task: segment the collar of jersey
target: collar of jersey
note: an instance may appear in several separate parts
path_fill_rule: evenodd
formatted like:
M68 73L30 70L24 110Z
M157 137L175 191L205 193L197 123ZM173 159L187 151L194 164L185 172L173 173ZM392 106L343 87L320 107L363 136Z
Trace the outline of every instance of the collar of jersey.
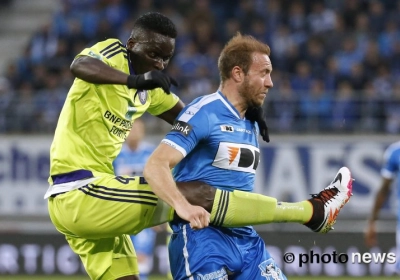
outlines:
M241 116L240 115L238 111L225 96L218 90L217 92L223 100L226 105L230 107L229 108L232 112L233 110L235 114L239 119L243 119L239 117Z
M127 51L127 60L129 69L130 75L135 75L135 72L132 66L130 58L128 49L126 47L125 45L125 47Z

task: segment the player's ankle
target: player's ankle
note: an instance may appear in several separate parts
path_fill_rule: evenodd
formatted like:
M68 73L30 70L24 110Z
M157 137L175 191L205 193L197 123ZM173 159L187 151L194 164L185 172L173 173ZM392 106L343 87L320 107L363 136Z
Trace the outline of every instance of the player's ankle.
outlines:
M324 206L323 201L312 198L307 201L312 205L313 211L312 216L308 222L304 223L304 225L311 229L311 230L316 231L323 222L324 218Z

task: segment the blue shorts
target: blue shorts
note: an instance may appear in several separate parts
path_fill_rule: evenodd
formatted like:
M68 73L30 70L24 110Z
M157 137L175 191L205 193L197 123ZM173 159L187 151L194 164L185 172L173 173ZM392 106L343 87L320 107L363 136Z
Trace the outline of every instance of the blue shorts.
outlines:
M268 252L265 247L265 243L252 228L246 227L242 233L241 228L237 229L209 227L201 230L192 230L188 224L180 224L180 229L175 225L175 230L171 237L169 245L169 255L172 275L174 280L187 279L199 280L203 279L212 280L236 279L234 280L285 280L287 279Z

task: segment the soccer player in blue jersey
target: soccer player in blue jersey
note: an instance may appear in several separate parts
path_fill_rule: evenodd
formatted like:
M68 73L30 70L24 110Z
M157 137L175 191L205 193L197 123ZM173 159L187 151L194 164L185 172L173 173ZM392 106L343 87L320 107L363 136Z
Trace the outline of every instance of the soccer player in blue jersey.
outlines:
M264 242L253 228L250 224L287 221L303 223L315 231L327 232L331 227L338 213L351 196L352 182L350 171L346 167L342 167L331 184L321 192L310 200L297 203L278 203L275 199L252 193L255 179L255 174L260 158L258 138L261 129L264 140L268 140L265 133L266 126L259 126L262 121L258 108L262 105L268 91L273 85L271 78L272 67L269 47L250 36L244 36L237 34L225 46L220 55L218 63L221 82L217 92L199 97L182 110L170 131L147 161L144 171L144 175L152 189L167 196L168 189L176 185L174 180L180 182L200 181L217 188L211 211L211 226L196 231L185 221L178 217L171 222L173 233L169 247L170 262L173 279L231 279L244 280L287 279L284 275L266 249ZM332 207L322 220L313 215L322 212L327 207ZM193 184L193 192L200 187ZM173 168L173 177L169 171Z
M386 150L384 154L384 160L383 165L381 171L381 175L382 179L381 182L380 187L376 195L375 202L372 211L371 215L369 218L368 223L365 234L365 241L368 247L372 247L377 244L376 229L376 221L378 217L380 210L383 206L389 195L391 186L392 186L394 181L397 180L397 191L396 189L397 196L399 196L400 184L400 142L395 142L390 145ZM398 221L396 235L396 242L397 246L396 253L397 258L396 265L396 270L400 275L400 221ZM398 217L400 220L400 207L399 205Z

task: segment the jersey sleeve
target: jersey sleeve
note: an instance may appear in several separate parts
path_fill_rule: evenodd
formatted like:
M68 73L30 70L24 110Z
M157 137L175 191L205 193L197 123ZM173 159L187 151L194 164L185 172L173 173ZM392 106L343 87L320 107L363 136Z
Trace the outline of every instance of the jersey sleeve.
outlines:
M169 110L175 106L178 102L179 101L179 97L172 93L170 94L166 94L161 88L157 88L149 91L151 98L151 102L149 107L147 110L147 112L155 116L159 115Z
M112 67L123 71L124 60L127 58L127 52L125 46L117 39L107 39L109 40L102 41L90 47L86 48L74 58L82 56L89 56L96 59L100 60L106 64Z
M400 147L397 143L396 145L392 145L388 147L384 154L384 163L382 168L381 173L384 178L391 179L393 178L395 173L399 172L399 167L398 160L400 156Z
M199 142L207 138L210 134L210 121L207 112L203 107L199 109L194 106L185 107L173 125L170 132L166 135L162 142L172 147L181 152L184 157L191 151L194 149Z

